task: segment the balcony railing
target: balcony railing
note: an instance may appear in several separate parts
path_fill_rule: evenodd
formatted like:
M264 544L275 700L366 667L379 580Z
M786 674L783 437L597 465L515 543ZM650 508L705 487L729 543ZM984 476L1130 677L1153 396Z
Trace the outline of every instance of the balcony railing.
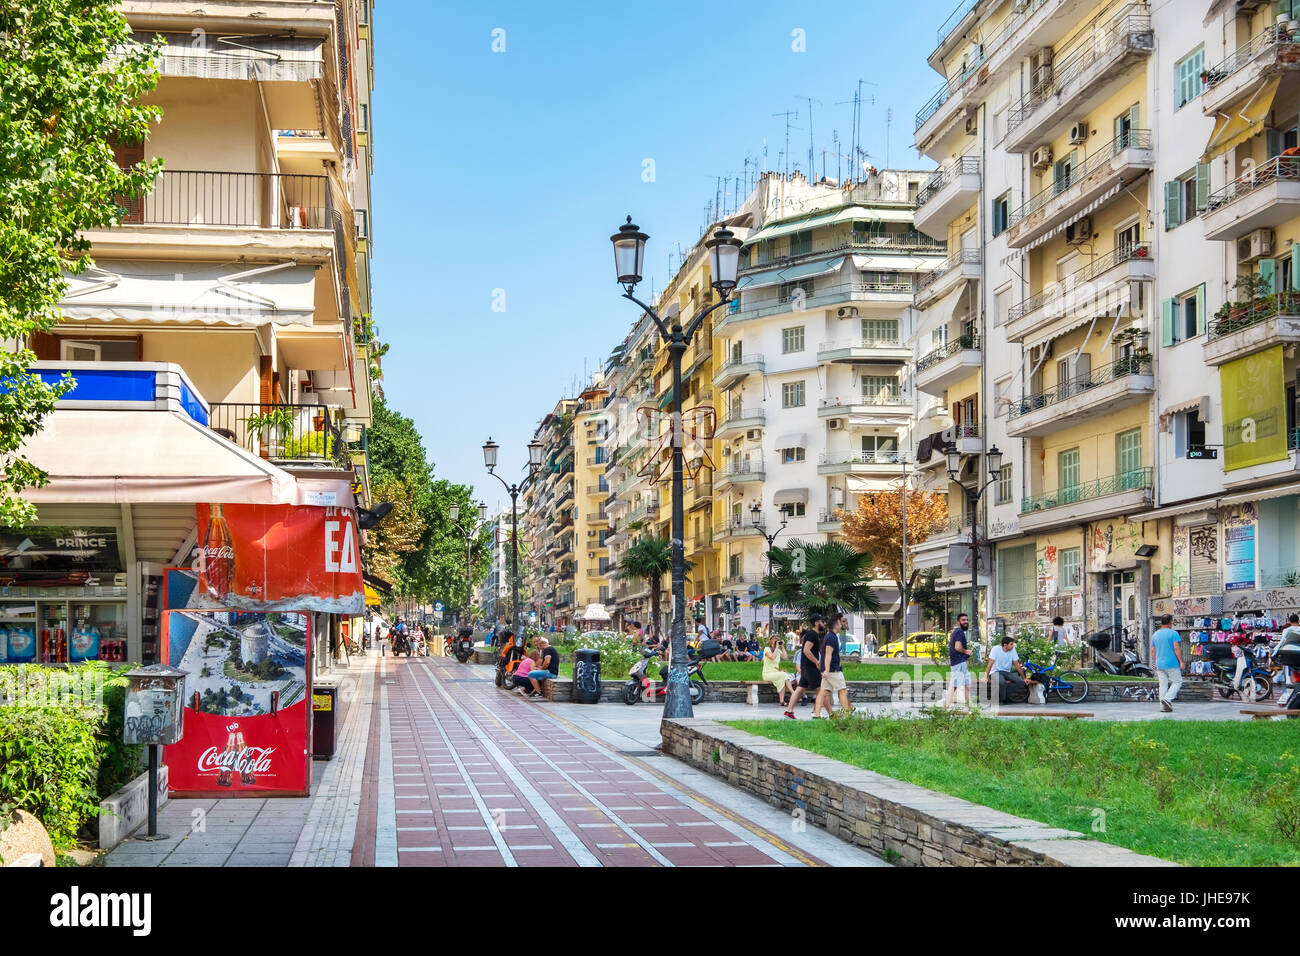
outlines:
M1078 502L1152 487L1152 468L1145 467L1067 487L1043 495L1026 497L1022 501L1020 512L1022 513L1053 508Z
M719 368L715 374L715 378L723 377L734 373L737 369L747 366L754 366L760 372L764 371L765 361L762 354L743 354L739 357L730 359Z
M724 586L735 586L760 584L762 577L759 573L744 573L746 574L730 575L726 576L723 580Z
M937 45L942 45L947 38L978 3L980 0L961 0L957 7L941 25L938 30Z
M981 348L981 341L980 336L973 334L966 334L960 336L944 346L929 353L917 360L916 367L917 372L925 370L964 350Z
M1114 158L1127 149L1150 149L1152 141L1151 130L1130 130L1099 149L1094 150L1085 160L1063 177L1037 193L1012 213L1009 219L1009 227L1013 227L1025 219L1047 206L1060 195L1098 170L1108 165Z
M1010 406L1007 417L1013 419L1078 395L1094 387L1129 376L1150 374L1152 369L1152 356L1148 353L1138 353L1092 370L1090 374L1065 381L1043 392L1029 396Z
M754 272L765 271L811 260L828 258L837 253L845 253L875 251L882 252L908 252L931 253L944 251L947 243L927 235L915 229L908 229L901 232L870 235L855 234L857 238L813 251L791 255L761 259L754 258L740 270L741 277Z
M155 182L153 190L145 196L118 197L122 225L204 225L247 228L295 229L332 229L332 208L327 177L320 175L207 171L164 170Z
M1290 62L1300 61L1300 36L1291 34L1285 27L1274 24L1245 44L1237 48L1230 56L1205 70L1205 89L1212 89L1243 68L1267 51L1277 49L1280 55Z
M1061 299L1063 307L1067 300L1073 301L1087 298L1092 292L1086 285L1116 266L1130 260L1150 258L1150 248L1144 239L1132 245L1123 245L1110 252L1095 259L1088 265L1070 274L1060 283L1054 283L1040 293L1013 306L1008 310L1006 322L1016 321L1045 306L1054 299Z
M763 458L755 456L748 459L727 462L715 475L727 477L754 474L764 474Z
M210 407L210 429L260 457L273 461L334 467L343 470L352 470L350 453L342 435L342 409L320 405L212 403Z
M967 174L978 174L980 170L980 165L978 157L970 156L964 156L956 159L937 170L920 192L917 199L917 208L923 206L954 179Z
M902 391L882 390L846 399L835 397L824 398L820 400L820 408L840 407L858 405L893 406L910 405L911 397Z
M1235 201L1258 189L1277 181L1300 181L1300 156L1279 156L1259 166L1211 194L1208 199L1207 208L1211 210Z
M1264 322L1281 314L1291 316L1300 315L1300 294L1292 290L1269 295L1246 306L1231 310L1226 317L1213 319L1208 323L1207 340L1212 341Z
M977 249L961 249L951 255L937 269L919 276L915 283L916 292L921 292L951 271L963 264L979 264L981 260L981 252Z
M819 343L818 352L824 352L851 349L883 349L900 347L901 341L898 335L872 338L866 336L850 339Z
M897 450L885 450L877 449L845 453L820 453L819 458L819 464L826 465L861 464L900 465L908 460L905 452Z
M760 407L749 408L733 407L727 410L726 418L718 426L719 430L732 427L735 422L744 421L748 424L756 420L761 425L765 420L765 411Z

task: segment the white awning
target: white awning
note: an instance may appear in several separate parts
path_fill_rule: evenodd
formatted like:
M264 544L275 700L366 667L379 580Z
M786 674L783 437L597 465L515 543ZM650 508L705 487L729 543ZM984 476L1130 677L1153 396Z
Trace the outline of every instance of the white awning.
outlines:
M807 433L796 433L783 436L777 439L774 447L778 449L797 448L807 448Z
M1160 414L1166 416L1194 410L1198 412L1199 420L1203 423L1208 420L1208 413L1210 406L1210 398L1206 395L1201 395L1172 405L1162 410Z
M805 488L785 489L774 492L773 501L774 506L778 506L790 504L806 504L809 499L809 488Z
M865 478L848 474L846 478L846 488L849 493L858 494L872 492L897 490L893 483L885 479Z
M966 280L961 280L940 300L936 304L926 307L923 312L924 319L916 325L916 330L908 340L909 344L914 344L937 326L945 325L956 316L958 312L966 307L965 294L969 284Z
M1220 498L1218 504L1222 506L1231 506L1292 495L1300 494L1300 481L1286 484L1253 490Z
M1082 311L1064 317L1058 320L1044 330L1031 337L1027 337L1024 346L1026 350L1037 347L1056 339L1081 326L1092 322L1094 318L1104 318L1104 316L1096 316L1090 311Z
M1027 244L1021 249L1023 254L1041 245L1062 232L1068 227L1091 213L1118 194L1124 187L1118 184L1113 186L1082 209L1056 223L1050 230Z
M741 277L737 284L737 290L748 291L828 274L839 271L846 257L840 256L832 259L800 264L754 273Z
M920 257L908 255L852 255L852 262L857 269L865 271L876 271L925 272L932 271L943 263L945 254L939 253L932 257ZM888 248L887 244L882 244L882 249Z
M324 78L324 39L319 37L252 35L238 36L209 34L200 38L185 32L184 34L160 34L164 44L158 59L158 72L165 76L180 76L210 79L253 80L264 82L288 82L303 83ZM152 42L154 34L139 33L133 38L140 43Z
M252 266L238 263L158 262L101 260L91 271L68 277L68 290L62 302L62 311L67 318L260 326L270 324L311 324L314 308L316 267L289 262Z
M905 207L870 207L859 205L851 205L837 209L826 210L793 218L778 219L765 226L745 240L745 246L792 233L847 221L861 220L867 221L913 223L913 210ZM779 206L775 215L780 216Z
M1128 516L1129 522L1144 522L1158 519L1214 509L1219 503L1218 499L1212 497L1187 501Z

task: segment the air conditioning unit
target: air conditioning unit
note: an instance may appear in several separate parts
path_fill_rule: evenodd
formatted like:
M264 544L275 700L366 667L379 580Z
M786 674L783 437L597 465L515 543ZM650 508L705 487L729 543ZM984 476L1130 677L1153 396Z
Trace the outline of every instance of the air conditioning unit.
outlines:
M978 114L972 113L965 118L965 131L967 135L976 135L978 132Z
M1052 63L1048 62L1039 66L1032 71L1031 76L1031 90L1036 91L1040 91L1045 87L1049 86L1053 81L1054 76Z
M1274 234L1271 229L1264 228L1255 230L1238 240L1238 247L1237 251L1239 263L1250 263L1272 255L1274 242Z
M841 307L837 310L837 317L843 319L843 318L856 317L858 314L858 308L851 306L847 306Z
M1089 133L1089 129L1087 121L1083 120L1078 120L1071 127L1069 137L1069 143L1072 145L1078 145L1086 143Z
M842 426L842 419L834 418L828 420L828 427L832 430L839 430Z
M746 433L746 438L750 441L758 441L761 437L761 429L749 429Z
M1031 163L1034 169L1045 169L1052 164L1052 150L1050 146L1041 146L1033 150L1031 157Z
M1089 242L1092 237L1092 220L1090 216L1085 216L1066 227L1066 243L1072 245L1081 245Z

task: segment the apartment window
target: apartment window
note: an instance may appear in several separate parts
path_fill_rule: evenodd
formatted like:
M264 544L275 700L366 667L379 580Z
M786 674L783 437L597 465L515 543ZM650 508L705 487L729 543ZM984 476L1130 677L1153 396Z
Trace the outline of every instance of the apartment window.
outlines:
M999 471L997 487L997 504L1006 504L1012 501L1012 465L1008 464L1001 466Z
M1165 183L1165 211L1166 229L1172 229L1197 216L1205 209L1208 204L1210 181L1210 168L1208 164L1198 164L1196 167L1174 180Z
M1070 187L1074 181L1073 172L1077 164L1077 151L1073 150L1068 154L1053 164L1053 185L1054 193L1059 193Z
M1114 143L1113 150L1117 152L1132 145L1132 135L1138 128L1140 113L1140 107L1136 104L1114 118Z
M359 131L365 132L369 130L369 105L364 103L360 105L360 121Z
M604 574L608 571L609 565L609 557L600 557L598 560L598 566L600 573Z
M1201 74L1204 68L1204 48L1201 47L1177 62L1175 68L1175 85L1176 109L1184 106L1200 95L1204 91L1205 85L1201 78Z
M805 405L805 381L801 381L783 384L782 389L782 403L784 408L801 407Z
M793 353L805 351L805 326L783 328L782 333L782 353Z
M610 532L608 529L602 529L598 535L598 546L602 547L606 546L606 540Z
M607 605L610 603L610 595L608 586L601 586L599 590L600 603Z
M862 375L862 392L864 403L888 403L896 400L899 396L899 383L897 378L892 376Z
M1142 487L1142 461L1141 428L1120 432L1116 437L1116 459L1122 487L1126 490Z
M606 453L606 448L603 446L596 446L595 449L594 459L596 464L603 464L607 462Z
M1058 453L1058 485L1061 501L1066 502L1074 502L1079 500L1080 471L1080 450L1076 447Z
M782 505L780 509L783 514L787 517L804 517L806 514L806 503L799 502Z
M1126 256L1141 245L1141 229L1140 222L1135 221L1115 231L1115 247L1119 255Z
M997 610L1001 612L1034 610L1037 605L1036 545L1031 542L1017 547L998 547L995 561L996 577Z
M862 327L862 338L864 343L872 343L895 344L899 343L899 324L897 319L862 319L861 323Z
M783 464L802 462L806 460L806 452L804 448L800 447L780 449L781 459Z
M780 287L779 296L779 303L788 303L798 296L809 300L814 294L815 282L810 278L794 282L783 283Z
M919 182L913 181L908 183L908 202L914 204L918 201L919 197L920 186Z
M992 200L991 219L991 227L992 235L999 235L1007 229L1009 224L1009 215L1011 199L1011 192L1009 190Z
M789 243L790 250L788 255L795 256L812 252L812 230L806 230L794 233L790 236Z
M1175 445L1175 457L1186 458L1189 450L1196 449L1201 449L1205 448L1206 434L1205 423L1200 420L1199 408L1176 414L1174 423Z
M1082 548L1065 548L1058 551L1059 583L1059 590L1063 592L1077 592L1081 590L1081 568Z
M740 554L730 554L728 564L729 576L733 577L738 577L743 573L741 572L743 556Z
M898 440L896 436L862 435L861 440L862 458L864 462L877 462L892 463L899 461L898 448Z
M1203 284L1176 297L1165 299L1162 305L1161 346L1170 346L1203 334L1206 327L1206 311L1205 307L1206 285Z

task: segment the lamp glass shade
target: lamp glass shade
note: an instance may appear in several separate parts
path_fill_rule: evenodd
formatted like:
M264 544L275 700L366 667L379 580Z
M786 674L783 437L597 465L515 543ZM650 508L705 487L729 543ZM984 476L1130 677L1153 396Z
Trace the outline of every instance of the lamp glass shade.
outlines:
M986 454L986 459L990 477L995 478L1000 475L1002 460L1002 454L995 444L989 448Z
M493 470L497 465L497 457L499 446L489 438L487 442L483 445L483 449L485 464L488 470Z
M488 511L487 505L481 502L478 506L478 511L479 521L484 523L487 521Z
M750 508L751 516L751 522L754 527L758 527L762 521L762 513L759 505L755 504Z
M449 514L450 520L454 522L458 520L460 508L458 503L453 502L449 507Z
M961 463L961 455L959 451L951 450L946 453L947 465L947 469L951 476L956 477L960 471Z
M529 464L531 468L537 468L541 466L543 456L544 446L540 440L535 439L528 444Z
M642 277L646 241L650 238L640 231L628 215L626 223L619 227L619 231L611 237L614 249L616 273L618 283L628 286L635 286Z
M743 242L726 228L719 228L706 244L710 252L713 279L712 286L719 291L728 291L736 287L740 253Z

